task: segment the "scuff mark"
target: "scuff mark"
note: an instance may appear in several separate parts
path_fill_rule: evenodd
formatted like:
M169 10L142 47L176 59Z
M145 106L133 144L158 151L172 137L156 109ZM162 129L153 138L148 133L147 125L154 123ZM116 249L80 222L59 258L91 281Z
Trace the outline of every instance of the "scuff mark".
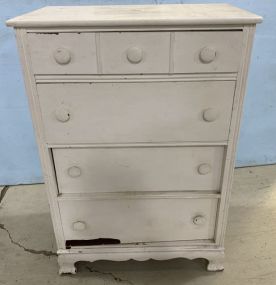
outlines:
M12 244L13 244L21 248L26 252L34 254L40 254L48 257L53 256L57 256L57 253L51 251L43 250L36 250L24 247L24 246L17 242L13 239L11 234L9 230L6 228L4 224L0 224L0 229L6 231Z
M256 189L258 190L262 190L268 188L272 187L270 186L272 185L264 185L266 186L262 186L258 188Z
M131 284L129 285L134 285L134 283L126 279L123 279L114 275L113 273L109 272L102 272L91 268L87 266L86 267L89 271L93 273L97 273L102 275L106 275L110 276L113 280L119 283L123 282L126 283Z

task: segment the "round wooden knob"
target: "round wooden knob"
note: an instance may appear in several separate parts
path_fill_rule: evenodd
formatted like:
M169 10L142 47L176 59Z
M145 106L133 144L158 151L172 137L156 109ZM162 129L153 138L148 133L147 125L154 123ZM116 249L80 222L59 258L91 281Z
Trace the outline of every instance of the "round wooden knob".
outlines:
M70 51L64 48L58 48L54 51L53 55L56 62L61 65L65 65L69 63L71 60L71 55Z
M127 51L127 57L128 61L134 64L136 64L142 61L143 57L143 52L141 48L137 47L130 47Z
M55 116L58 121L62 122L66 122L70 120L70 113L68 109L64 108L60 108L55 111Z
M72 226L74 231L82 231L86 229L86 223L82 221L76 221L78 222L74 222Z
M196 216L193 218L193 223L196 225L201 226L199 225L204 225L206 221L206 218L204 216L200 215Z
M214 48L210 47L206 47L202 48L199 54L199 57L202 63L209 63L213 61L215 59L216 55L216 50Z
M216 120L219 116L219 112L215 109L213 108L209 108L203 111L203 119L207 122L212 122Z
M69 168L68 171L68 175L73 178L79 177L81 174L81 170L80 168L76 166L73 166Z
M211 172L211 165L206 163L202 163L204 164L200 164L198 167L198 173L201 175L205 175Z

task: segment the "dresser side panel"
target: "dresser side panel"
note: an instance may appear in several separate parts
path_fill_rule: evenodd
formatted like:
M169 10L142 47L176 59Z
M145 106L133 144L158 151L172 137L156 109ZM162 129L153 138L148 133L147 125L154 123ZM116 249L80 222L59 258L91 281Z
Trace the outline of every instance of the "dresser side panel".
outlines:
M224 242L230 201L233 178L235 163L236 151L239 134L243 103L246 91L246 83L247 79L254 36L255 30L255 25L246 25L244 29L242 61L239 69L236 87L233 107L232 112L232 117L229 132L229 140L228 145L226 151L225 163L223 177L222 188L222 192L218 213L218 217L216 231L216 236L215 240L218 245L223 246Z
M47 193L50 209L54 230L58 249L62 249L65 248L64 239L61 223L59 208L57 201L57 189L51 153L44 142L43 127L42 127L40 110L38 102L38 97L36 91L36 86L34 77L31 68L30 63L30 59L29 55L27 51L27 44L28 46L26 31L25 29L16 29L16 36L19 53L24 76L25 86L33 123L34 128L39 151L43 174L44 175L45 185L47 189Z

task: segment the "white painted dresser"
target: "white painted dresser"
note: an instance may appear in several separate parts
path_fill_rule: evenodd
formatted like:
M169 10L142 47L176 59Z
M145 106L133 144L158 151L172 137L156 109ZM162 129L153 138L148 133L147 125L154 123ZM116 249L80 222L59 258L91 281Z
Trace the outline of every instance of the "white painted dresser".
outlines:
M6 24L15 27L24 72L27 91L42 162L58 249L58 260L61 273L75 273L75 262L81 261L137 259L207 258L209 271L223 270L224 239L238 132L251 49L256 23L261 22L261 17L226 4L192 5L107 6L47 7L10 20Z

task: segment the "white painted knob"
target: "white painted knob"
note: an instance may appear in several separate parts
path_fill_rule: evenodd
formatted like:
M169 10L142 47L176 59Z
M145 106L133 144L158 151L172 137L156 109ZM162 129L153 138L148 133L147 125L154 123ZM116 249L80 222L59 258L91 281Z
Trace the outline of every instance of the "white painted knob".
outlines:
M70 51L64 48L58 48L54 51L53 55L56 62L61 65L65 65L69 63L71 60L71 55Z
M198 167L198 173L201 175L205 175L210 173L211 171L211 165L206 163L202 163L204 164L200 164Z
M210 47L206 47L202 48L200 52L199 57L202 63L209 63L213 61L215 59L216 55L216 50L214 48Z
M70 113L68 109L64 108L60 108L55 111L55 116L58 121L62 122L66 122L70 120Z
M73 226L73 230L76 231L82 231L86 229L86 223L82 221L76 221L78 222L74 222L72 226Z
M201 226L199 225L204 225L206 221L206 218L203 216L199 215L193 218L193 223L196 225Z
M130 47L127 51L127 57L128 61L134 64L136 64L142 61L143 57L143 50L141 48L137 47Z
M209 108L203 111L203 119L207 122L212 122L216 120L219 116L219 112L215 109L213 108Z
M73 166L69 168L68 171L68 175L73 178L77 178L77 177L81 176L81 170L80 168L76 166Z

